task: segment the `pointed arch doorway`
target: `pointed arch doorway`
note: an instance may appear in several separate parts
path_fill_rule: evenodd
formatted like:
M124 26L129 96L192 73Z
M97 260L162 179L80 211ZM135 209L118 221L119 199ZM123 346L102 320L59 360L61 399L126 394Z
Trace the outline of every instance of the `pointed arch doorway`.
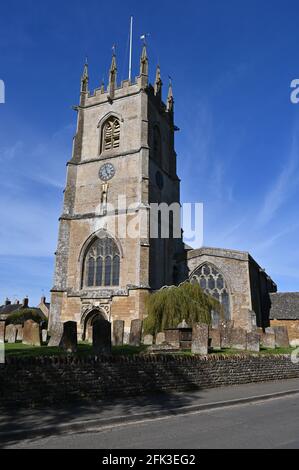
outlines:
M107 321L106 315L104 311L101 309L93 309L87 314L83 320L83 333L82 337L83 341L87 341L91 343L92 341L92 331L93 323L98 320Z

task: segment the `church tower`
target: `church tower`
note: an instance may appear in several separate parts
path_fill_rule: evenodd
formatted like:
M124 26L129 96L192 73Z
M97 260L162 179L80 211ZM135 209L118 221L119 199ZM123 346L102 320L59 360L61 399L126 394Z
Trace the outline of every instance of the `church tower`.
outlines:
M133 84L128 79L117 85L117 62L114 50L109 74L109 80L107 88L103 84L91 94L89 90L88 63L85 64L81 80L80 103L74 108L77 112L77 130L74 138L72 156L67 165L67 176L63 209L60 222L50 317L50 329L56 322L77 321L79 334L85 339L88 334L88 327L95 315L103 315L108 321L124 320L128 332L131 320L144 317L146 296L155 289L178 282L178 257L183 251L182 236L161 238L161 228L170 214L151 215L150 205L165 203L169 205L180 202L179 181L176 172L176 155L174 147L174 100L170 82L166 105L162 100L162 80L158 66L154 86L149 84L147 50L144 44L140 60L140 73ZM156 217L158 237L152 236L151 225ZM173 223L170 219L170 231Z

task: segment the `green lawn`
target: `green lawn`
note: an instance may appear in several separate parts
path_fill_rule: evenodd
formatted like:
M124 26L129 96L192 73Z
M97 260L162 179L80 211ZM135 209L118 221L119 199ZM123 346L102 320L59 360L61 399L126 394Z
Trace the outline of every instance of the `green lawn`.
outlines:
M211 351L210 350L210 354L221 355L231 356L234 355L243 355L258 354L262 355L285 354L291 354L294 350L296 348L276 348L275 350L269 349L264 349L262 348L259 353L254 353L247 351L226 348L226 349ZM192 355L191 350L183 350L181 351L171 353L174 355L181 355L190 356Z
M65 356L66 353L57 347L48 347L46 346L36 347L25 345L21 343L9 344L5 343L5 354L8 356L31 357L46 356ZM115 356L128 355L130 356L139 354L145 351L148 347L144 346L136 347L126 345L119 347L112 347L112 354ZM89 343L80 342L78 345L78 352L73 356L89 356L93 354L92 347ZM290 354L295 350L291 348L278 348L274 350L268 349L262 349L260 352L261 355L276 354ZM214 351L213 354L235 355L242 354L250 354L250 352L231 349L223 349L220 351ZM191 353L190 349L171 354L178 355L186 355L190 357Z
M10 344L6 343L5 346L5 352L6 356L32 357L43 356L65 356L66 354L64 351L57 347L48 347L46 346L36 347L25 345L21 343ZM135 355L140 353L147 348L143 346L139 347L127 346L116 347L113 347L112 350L113 355ZM87 343L82 342L78 344L78 352L72 355L77 356L89 356L93 354L92 347L91 345Z
M285 354L290 354L295 350L292 348L285 348L267 349L261 348L260 352L258 354L262 355ZM220 351L214 351L213 354L214 354L234 355L239 354L252 354L251 352L247 351L243 351L232 349L223 349Z

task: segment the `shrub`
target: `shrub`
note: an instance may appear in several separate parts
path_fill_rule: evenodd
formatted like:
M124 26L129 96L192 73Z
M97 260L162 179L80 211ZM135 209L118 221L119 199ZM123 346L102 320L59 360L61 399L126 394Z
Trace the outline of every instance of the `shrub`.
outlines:
M46 326L48 321L46 316L38 309L32 308L22 308L20 309L15 311L11 314L8 317L6 321L7 324L21 324L23 325L25 321L29 320L33 320L37 323L45 322Z
M209 324L211 323L211 314L212 310L219 312L221 316L223 314L221 305L219 301L204 292L199 285L186 282L177 287L173 286L164 288L149 296L147 302L147 317L144 322L144 327L145 333L155 335L167 328L175 328L185 319L189 325L199 322Z

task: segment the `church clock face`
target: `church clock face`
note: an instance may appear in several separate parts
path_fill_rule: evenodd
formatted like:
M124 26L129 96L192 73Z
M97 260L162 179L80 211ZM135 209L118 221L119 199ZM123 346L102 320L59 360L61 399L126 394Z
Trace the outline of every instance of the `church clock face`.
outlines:
M115 170L114 166L110 163L105 163L105 164L101 166L99 172L99 176L102 181L107 181L113 178L115 174Z

